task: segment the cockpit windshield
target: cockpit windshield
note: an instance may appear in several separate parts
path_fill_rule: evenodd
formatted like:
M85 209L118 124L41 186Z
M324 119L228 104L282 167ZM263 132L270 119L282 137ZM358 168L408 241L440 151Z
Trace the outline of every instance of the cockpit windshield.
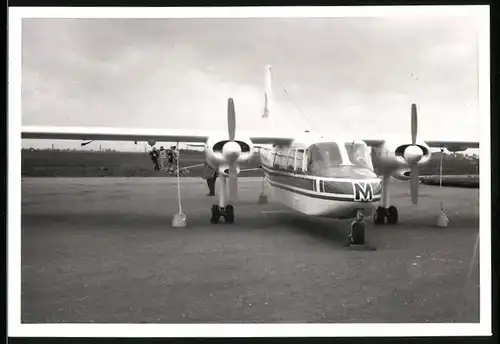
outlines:
M339 148L337 144L333 142L326 142L322 143L312 144L307 151L308 157L308 171L313 174L328 168L340 166L342 165L342 159L341 154Z
M367 169L373 170L373 167L370 154L368 147L365 142L359 142L354 141L350 142L346 142L345 145L349 158L352 164L356 167L369 168Z

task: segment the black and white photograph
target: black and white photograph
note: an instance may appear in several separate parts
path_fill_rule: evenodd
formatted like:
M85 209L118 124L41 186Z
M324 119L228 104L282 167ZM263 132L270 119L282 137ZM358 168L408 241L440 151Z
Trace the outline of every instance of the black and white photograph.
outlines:
M489 6L383 6L378 7L266 8L10 8L9 114L9 331L23 335L106 336L273 336L482 335L491 333L489 54ZM200 325L225 325L214 330ZM140 327L156 324L144 334ZM95 324L108 324L110 331Z

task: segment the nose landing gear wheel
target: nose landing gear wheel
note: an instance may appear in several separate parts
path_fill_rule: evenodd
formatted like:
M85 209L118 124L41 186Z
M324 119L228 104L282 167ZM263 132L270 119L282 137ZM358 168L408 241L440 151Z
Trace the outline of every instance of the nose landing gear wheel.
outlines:
M214 224L219 223L220 217L224 217L225 223L234 223L234 208L232 205L228 205L224 208L219 207L219 206L214 204L211 209L211 213L212 213L211 217L210 222Z

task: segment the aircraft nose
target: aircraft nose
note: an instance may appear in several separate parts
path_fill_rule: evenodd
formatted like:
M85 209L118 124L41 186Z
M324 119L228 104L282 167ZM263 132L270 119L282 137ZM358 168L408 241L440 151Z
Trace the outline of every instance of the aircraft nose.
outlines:
M327 180L320 182L320 190L327 193L348 195L355 200L363 197L356 195L361 192L364 196L363 201L379 201L381 190L381 182L377 175L370 169L351 166L349 165L335 168L331 168L324 172L324 175L330 178L334 178L337 180Z
M322 192L337 194L351 195L355 197L356 189L356 185L357 185L366 189L368 183L371 187L370 189L373 197L377 197L380 196L381 190L381 184L380 180L368 179L367 178L359 179L357 178L344 181L325 181L321 184L320 182L320 188Z

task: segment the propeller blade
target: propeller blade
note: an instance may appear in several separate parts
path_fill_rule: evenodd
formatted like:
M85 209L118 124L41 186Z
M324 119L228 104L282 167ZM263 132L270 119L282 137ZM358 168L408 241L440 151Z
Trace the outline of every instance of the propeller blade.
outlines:
M238 195L238 183L237 168L236 163L234 163L230 166L229 171L229 193L231 201L233 202L237 201Z
M411 167L410 184L410 188L412 201L413 205L418 203L419 189L419 173L418 164L412 164Z
M85 146L93 142L93 140L90 141L81 143L81 146Z
M235 135L236 123L234 102L232 98L228 98L228 125L229 139L230 141L234 141Z
M412 145L415 145L416 143L418 126L417 111L416 104L412 104L411 111L411 133Z

